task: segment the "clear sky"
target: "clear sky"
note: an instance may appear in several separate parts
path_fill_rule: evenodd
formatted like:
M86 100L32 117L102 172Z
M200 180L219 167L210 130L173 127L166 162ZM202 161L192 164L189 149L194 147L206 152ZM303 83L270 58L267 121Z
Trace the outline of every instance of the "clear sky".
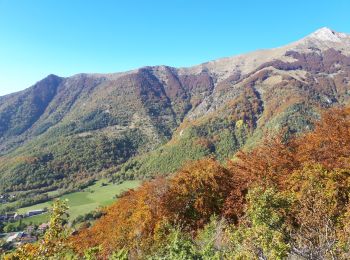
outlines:
M321 27L326 26L340 32L350 32L350 1L346 0L250 0L118 0L0 0L0 95L27 88L50 73L62 76L68 76L82 72L97 72L101 73L123 71L147 65L191 66L210 60L263 48L277 47L299 39Z

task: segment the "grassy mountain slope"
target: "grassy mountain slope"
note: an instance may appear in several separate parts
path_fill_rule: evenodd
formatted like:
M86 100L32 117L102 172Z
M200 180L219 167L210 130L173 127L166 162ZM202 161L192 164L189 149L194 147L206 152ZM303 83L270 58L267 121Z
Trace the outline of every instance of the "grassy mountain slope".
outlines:
M312 128L312 121L319 118L320 110L349 103L350 93L350 37L325 29L320 29L338 38L335 42L321 38L317 32L299 41L280 48L260 51L244 55L213 61L189 68L173 68L164 66L146 67L129 72L113 74L81 74L66 78L50 76L24 91L0 98L0 152L0 191L16 194L17 198L24 197L29 198L37 194L60 188L74 190L99 174L113 174L113 178L120 180L127 178L145 178L158 174L168 174L180 168L186 161L208 156L214 156L223 161L242 147L254 146L266 131L277 131L284 128L288 134L298 133Z

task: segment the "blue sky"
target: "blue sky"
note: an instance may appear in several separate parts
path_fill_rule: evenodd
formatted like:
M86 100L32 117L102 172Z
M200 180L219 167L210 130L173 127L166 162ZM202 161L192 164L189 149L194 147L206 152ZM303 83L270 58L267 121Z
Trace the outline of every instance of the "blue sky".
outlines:
M326 26L341 32L350 32L350 1L346 0L295 0L291 1L273 0L258 1L240 0L235 1L214 0L210 1L202 0L111 0L0 0L0 96L9 93L26 88L51 73L61 76L68 76L82 72L97 72L101 73L123 71L147 65L190 66L214 59L259 49L277 47L299 39L321 27Z

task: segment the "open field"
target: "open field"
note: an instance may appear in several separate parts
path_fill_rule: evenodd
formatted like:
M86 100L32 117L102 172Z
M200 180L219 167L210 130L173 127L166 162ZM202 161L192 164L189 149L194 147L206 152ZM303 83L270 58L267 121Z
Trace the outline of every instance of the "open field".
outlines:
M108 205L115 201L115 196L120 194L123 192L136 187L140 184L140 181L126 181L121 184L114 184L108 183L104 180L99 180L93 185L88 187L82 191L72 193L61 196L60 198L68 200L70 220L74 220L78 215L82 215L92 211L99 207ZM52 205L52 200L47 202L34 205L18 209L18 212L23 214L30 210L42 209L46 207L48 208ZM41 223L47 221L49 217L49 214L45 214L39 215L28 218L21 220L25 223L29 223L31 222L35 224ZM105 182L105 186L101 185Z
M27 218L21 219L22 223L28 224L32 224L39 225L42 223L44 223L49 221L49 213L45 213L43 214L42 214L34 216ZM18 221L14 223L18 223L20 221Z

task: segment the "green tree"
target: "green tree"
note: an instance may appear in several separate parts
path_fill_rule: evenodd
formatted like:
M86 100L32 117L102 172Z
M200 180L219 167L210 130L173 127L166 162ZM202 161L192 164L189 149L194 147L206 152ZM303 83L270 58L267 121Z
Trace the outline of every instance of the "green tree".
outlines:
M153 255L148 258L150 260L184 260L201 259L199 254L197 252L194 244L192 240L178 228L172 228L167 238L167 243L162 247Z
M119 250L113 253L111 257L111 260L128 260L128 250L124 249L120 249L122 250Z
M66 245L67 231L65 225L67 222L68 216L68 212L67 214L68 208L67 201L56 200L53 205L51 210L51 214L49 223L49 227L45 234L42 242L39 247L39 251L44 255L49 255L54 254L60 252Z
M230 253L229 251L230 258L239 259L284 259L289 254L290 250L285 230L285 222L284 213L290 206L291 200L279 193L274 188L269 188L265 190L261 188L254 188L249 192L247 197L248 201L248 207L246 215L246 218L240 226L232 231L230 235L231 244Z
M226 238L225 231L228 226L224 218L219 220L217 216L213 215L209 223L201 230L199 232L196 238L196 242L198 250L203 260L217 260L222 259L223 255L226 245Z
M84 253L84 260L96 260L97 258L97 256L101 249L100 247L94 247L87 249Z

